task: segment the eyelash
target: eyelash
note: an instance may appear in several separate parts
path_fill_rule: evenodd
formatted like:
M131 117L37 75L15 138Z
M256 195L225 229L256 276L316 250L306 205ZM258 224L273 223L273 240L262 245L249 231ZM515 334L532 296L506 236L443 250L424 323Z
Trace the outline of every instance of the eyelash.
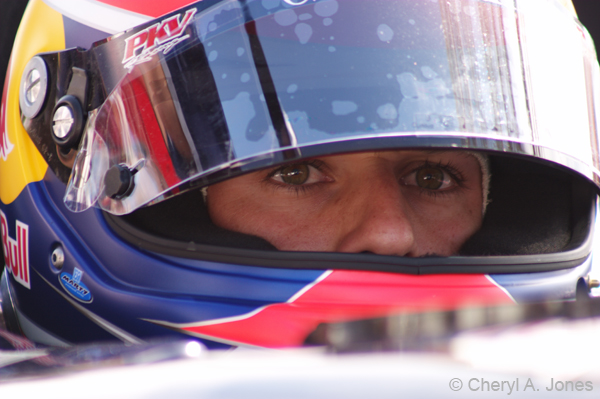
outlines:
M285 189L299 196L306 193L311 190L317 188L321 182L307 184L295 185L278 182L272 178L288 166L296 164L304 164L313 167L322 173L325 168L325 163L317 159L312 160L284 165L273 170L265 177L263 181L275 189ZM420 170L426 168L439 168L449 175L457 187L463 187L464 177L458 168L450 161L433 163L429 161L425 161L424 163L415 168L409 173L406 176L416 173ZM455 187L444 190L432 190L419 187L419 193L435 198L439 196L445 196L453 194Z
M412 170L407 176L417 172L422 169L429 168L440 168L445 172L449 174L450 178L455 182L456 186L460 187L464 187L463 182L464 184L465 179L460 171L451 161L445 162L439 161L441 162L433 163L429 161L425 161L425 162ZM420 187L419 188L419 193L427 195L435 198L439 196L445 196L453 194L455 187L450 188L445 190L432 190Z
M268 174L263 181L269 184L272 188L277 189L285 189L298 195L304 194L310 190L315 188L321 184L321 182L297 185L288 184L284 183L277 182L272 178L275 176L285 168L291 165L300 164L311 166L318 170L319 172L323 172L325 168L325 163L317 159L294 163L281 166L275 169Z

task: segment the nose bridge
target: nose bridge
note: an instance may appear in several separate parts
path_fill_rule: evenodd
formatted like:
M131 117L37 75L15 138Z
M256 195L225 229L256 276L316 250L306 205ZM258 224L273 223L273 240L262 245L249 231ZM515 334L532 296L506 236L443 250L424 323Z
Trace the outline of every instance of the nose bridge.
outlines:
M366 174L363 180L358 184L353 196L353 206L349 207L351 223L347 225L339 250L343 252L371 252L380 254L405 256L413 249L414 239L412 225L410 219L410 210L407 205L400 189L399 182L392 170L384 168L374 168L370 173Z
M364 184L364 192L366 195L362 196L365 216L377 217L381 215L386 215L389 217L398 216L397 213L403 213L404 201L400 190L399 183L394 174L390 171L380 169L369 175Z

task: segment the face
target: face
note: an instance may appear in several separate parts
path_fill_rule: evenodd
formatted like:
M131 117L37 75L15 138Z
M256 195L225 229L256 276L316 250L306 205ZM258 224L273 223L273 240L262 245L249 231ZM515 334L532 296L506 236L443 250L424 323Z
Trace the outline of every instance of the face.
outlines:
M213 185L208 188L207 205L213 222L223 228L264 238L280 250L293 251L359 252L416 257L430 255L450 256L457 253L464 242L481 227L483 202L481 167L479 161L469 153L457 151L380 151L329 156L302 161L245 175Z

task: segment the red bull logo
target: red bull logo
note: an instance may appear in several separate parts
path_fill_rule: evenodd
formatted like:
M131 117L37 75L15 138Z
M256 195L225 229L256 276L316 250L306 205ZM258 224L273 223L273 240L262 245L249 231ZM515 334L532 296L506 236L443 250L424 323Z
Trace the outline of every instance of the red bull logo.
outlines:
M28 225L17 220L16 223L16 239L9 237L8 222L4 213L0 210L0 224L4 257L6 268L13 276L16 281L30 290L29 246Z
M150 27L138 32L125 40L125 52L123 62L126 68L130 68L136 65L147 61L154 55L161 52L166 54L176 45L190 36L183 36L184 31L197 11L195 8L187 11L181 20L181 14L170 17Z

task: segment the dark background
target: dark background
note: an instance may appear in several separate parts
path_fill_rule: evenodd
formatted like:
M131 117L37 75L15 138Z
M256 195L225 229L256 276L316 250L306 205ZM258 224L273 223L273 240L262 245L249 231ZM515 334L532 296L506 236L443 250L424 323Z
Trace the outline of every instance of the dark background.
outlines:
M596 46L597 52L600 52L600 0L574 0L573 2L581 22L588 30L594 39Z
M0 93L2 92L3 84L9 57L14 37L18 27L18 23L28 1L29 0L0 0Z

